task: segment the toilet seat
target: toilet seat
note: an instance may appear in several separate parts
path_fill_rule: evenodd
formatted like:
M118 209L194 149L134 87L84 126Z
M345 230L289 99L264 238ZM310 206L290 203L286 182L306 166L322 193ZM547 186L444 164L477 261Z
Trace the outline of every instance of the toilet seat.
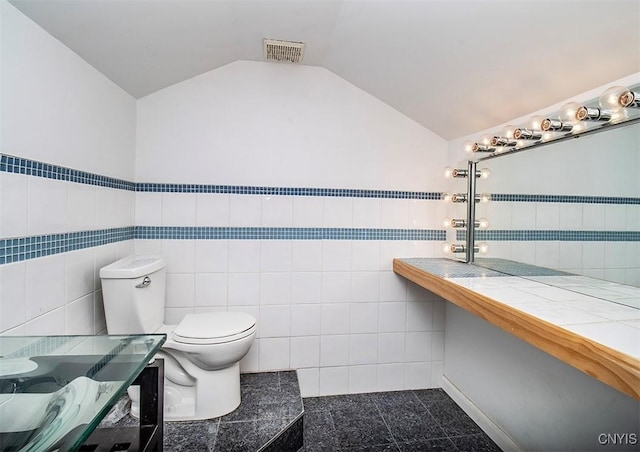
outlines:
M229 342L241 339L254 333L256 323L256 319L250 315L239 312L217 312L211 313L187 314L179 324L174 329L172 335L173 340L178 343L198 345L217 344Z

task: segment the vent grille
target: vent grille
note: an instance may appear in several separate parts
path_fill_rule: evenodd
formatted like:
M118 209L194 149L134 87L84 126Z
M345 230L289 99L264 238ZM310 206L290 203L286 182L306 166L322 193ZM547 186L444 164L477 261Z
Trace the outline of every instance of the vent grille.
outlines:
M264 57L266 61L292 63L301 63L303 58L306 44L301 42L287 41L268 39L264 38L263 43Z

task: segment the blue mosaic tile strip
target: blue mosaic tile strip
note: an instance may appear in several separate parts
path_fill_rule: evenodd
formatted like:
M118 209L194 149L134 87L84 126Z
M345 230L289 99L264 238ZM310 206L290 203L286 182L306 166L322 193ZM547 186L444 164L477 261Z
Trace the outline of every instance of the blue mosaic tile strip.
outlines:
M640 198L636 197L617 197L595 196L559 195L515 194L491 194L491 201L502 202L543 202L566 203L579 203L602 204L621 204L640 205Z
M123 180L59 166L8 155L0 154L0 172L6 172L58 180L125 190L135 191L135 183Z
M160 226L135 226L135 239L175 239L198 240L404 240L427 241L444 241L446 237L446 230L412 229L327 228L288 228L266 227L169 227Z
M134 226L91 231L76 232L4 239L0 239L0 264L5 264L67 252L127 240L134 239Z
M580 230L576 231L566 230L476 230L475 237L477 241L596 241L611 242L615 241L630 242L635 242L640 241L640 231L588 231ZM456 230L456 240L465 240L465 230Z
M441 200L442 192L420 192L385 190L348 189L326 188L274 187L248 186L189 184L136 183L136 191L143 192L198 193L260 195L279 196L311 196L334 197L373 198L406 199L437 200Z

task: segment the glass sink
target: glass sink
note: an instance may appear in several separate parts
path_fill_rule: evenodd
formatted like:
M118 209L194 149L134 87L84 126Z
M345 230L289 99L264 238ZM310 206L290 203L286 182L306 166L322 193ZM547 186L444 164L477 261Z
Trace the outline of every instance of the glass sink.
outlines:
M0 337L0 451L39 451L56 450L73 451L79 448L114 404L152 358L167 338L164 334L150 335L104 336L78 336Z

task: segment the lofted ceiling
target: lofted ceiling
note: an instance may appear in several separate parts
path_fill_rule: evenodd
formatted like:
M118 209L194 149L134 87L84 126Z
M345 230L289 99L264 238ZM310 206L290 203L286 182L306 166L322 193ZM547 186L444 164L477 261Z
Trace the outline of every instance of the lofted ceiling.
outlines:
M18 9L137 99L176 83L237 60L263 61L262 37L306 42L303 64L324 67L381 100L449 141L488 128L609 82L640 71L640 0L625 0L252 0L9 0Z

